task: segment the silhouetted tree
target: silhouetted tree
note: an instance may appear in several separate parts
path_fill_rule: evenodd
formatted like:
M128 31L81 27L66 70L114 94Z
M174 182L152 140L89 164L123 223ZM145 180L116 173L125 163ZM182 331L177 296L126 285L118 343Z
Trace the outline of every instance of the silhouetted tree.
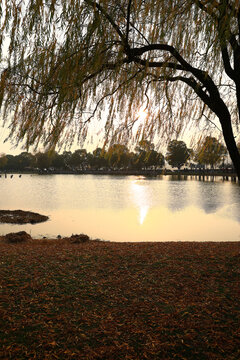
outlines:
M18 164L17 157L10 154L7 154L6 157L7 158L7 162L4 167L4 169L8 171L11 170L18 170Z
M87 166L88 162L87 151L84 149L78 149L72 154L70 159L69 160L69 165L75 168L82 169L83 169Z
M197 162L204 165L210 165L213 169L214 165L215 165L223 161L224 157L226 157L227 153L227 149L214 137L213 137L207 136L209 137L206 137L202 144L200 144L196 152L196 156L195 157Z
M57 169L63 169L65 168L64 155L62 154L58 154L57 152L53 152L51 155L52 160L51 162L51 166Z
M160 167L164 166L165 161L164 160L164 156L160 153L154 150L154 144L147 140L143 139L138 143L138 144L135 149L136 154L135 155L135 160L134 162L136 167L139 169L159 166Z
M1 155L0 153L0 169L4 169L8 161L8 159L6 155L2 153Z
M72 155L72 152L70 151L64 151L62 155L63 157L64 163L66 168L70 168L71 167L70 164L71 159Z
M144 161L146 167L158 167L162 168L164 166L165 162L164 155L154 150L151 150L146 153Z
M186 163L189 158L190 154L189 150L186 145L183 141L173 140L168 144L167 150L166 159L169 164L173 167L177 167L179 169Z
M28 167L31 168L36 166L36 160L35 156L28 152L22 152L22 153L15 157L15 159L17 162L17 166L18 170L23 170Z
M103 168L107 166L106 151L103 149L98 147L94 150L90 159L90 166L96 169Z
M129 155L128 157L129 152L128 148L124 145L120 144L113 144L112 147L111 145L105 155L105 159L107 160L109 166L111 167L118 168L125 167L128 165L129 161Z
M50 167L51 165L51 160L52 160L48 153L45 153L39 152L35 155L36 159L36 164L37 168L41 169L41 170L46 168L46 169Z

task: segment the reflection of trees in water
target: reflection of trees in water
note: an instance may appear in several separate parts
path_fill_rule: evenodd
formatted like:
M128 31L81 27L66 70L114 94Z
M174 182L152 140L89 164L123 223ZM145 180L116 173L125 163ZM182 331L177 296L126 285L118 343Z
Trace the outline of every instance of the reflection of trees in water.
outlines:
M234 201L233 205L232 203L233 211L233 216L239 223L240 221L240 186L239 186L236 184L232 184L233 186L232 185L230 189L231 191L231 197Z
M168 185L166 188L167 194L167 200L166 204L169 210L173 212L181 210L188 206L193 206L202 210L207 214L213 214L225 207L229 206L230 211L236 219L240 220L240 187L230 183L226 184L215 182L187 181L179 181L176 179L169 178Z
M229 184L228 189L228 198L227 198L223 207L219 212L219 214L225 217L231 218L231 219L235 220L240 223L240 187L236 184Z
M196 206L202 209L208 214L215 213L223 208L233 209L232 212L238 214L238 218L240 218L240 187L234 184L223 184L215 182L198 182L196 198L197 201Z
M208 214L213 213L215 213L218 208L223 206L224 204L223 194L219 186L218 187L216 183L211 183L205 182L207 183L201 183L201 186L199 186L199 192L197 197L199 206L202 209Z
M112 178L111 176L101 176L101 175L97 178L93 178L94 187L93 206L97 206L99 208L118 209L122 209L127 208L129 204L129 200L127 188L126 179L124 176L120 176Z
M239 198L239 202L229 205L225 206L222 210L221 212L220 210L220 215L224 216L225 217L230 218L240 223L240 200Z
M185 181L171 181L173 180L169 181L169 185L167 188L167 208L173 212L181 210L185 208L189 203L189 183Z

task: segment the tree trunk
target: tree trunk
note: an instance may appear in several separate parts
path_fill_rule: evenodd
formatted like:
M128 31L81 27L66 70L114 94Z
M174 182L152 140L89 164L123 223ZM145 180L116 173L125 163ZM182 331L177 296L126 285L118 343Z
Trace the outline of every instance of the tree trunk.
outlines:
M239 184L240 182L240 154L237 147L235 139L233 133L230 114L226 120L226 117L224 116L219 117L221 124L223 132L224 139L231 159L236 172L238 179Z

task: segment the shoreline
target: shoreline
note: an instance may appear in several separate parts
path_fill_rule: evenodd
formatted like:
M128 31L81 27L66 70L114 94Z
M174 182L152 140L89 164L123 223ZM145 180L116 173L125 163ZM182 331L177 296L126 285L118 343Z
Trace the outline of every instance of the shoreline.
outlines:
M124 245L130 245L132 244L137 246L158 244L170 244L168 245L182 244L183 246L189 244L193 245L196 244L196 246L205 244L206 245L216 244L220 244L228 246L227 244L235 244L240 245L240 240L178 240L169 240L153 241L149 240L139 241L117 241L109 239L96 238L92 238L85 234L74 234L67 236L52 236L32 237L31 234L27 233L25 231L21 231L17 232L12 232L5 234L0 234L0 243L8 243L6 235L16 235L22 233L27 235L26 243L25 239L18 241L18 240L12 242L16 244L22 244L24 247L24 244L40 244L41 242L51 244L70 244L74 243L74 238L77 238L76 244L87 244L85 243L94 244L102 243L107 244ZM87 240L79 240L77 239L82 236L87 237ZM240 255L240 248L239 253Z
M0 172L3 177L6 175L8 176L12 174L47 175L104 175L137 176L155 177L158 176L167 176L171 175L176 176L199 176L204 177L211 176L229 177L236 178L237 176L234 170L230 169L226 170L218 169L194 169L196 170L186 169L179 170L173 169L143 169L139 170L129 169L113 169L95 170L91 169L79 170L55 170L45 169L43 170L30 171L28 170L9 170L6 172Z
M59 236L53 237L49 236L37 237L32 237L31 234L27 233L24 231L19 231L0 235L0 243L8 243L5 235L11 234L15 235L16 234L23 233L27 234L28 239L27 240L12 242L15 244L23 245L28 244L38 244L45 243L57 245L66 244L64 245L70 244L68 245L75 244L73 240L78 239L75 243L76 245L97 244L101 243L106 244L119 245L123 246L124 245L128 246L129 245L137 246L154 245L158 246L157 244L173 245L193 245L199 246L205 245L205 246L217 244L228 247L228 243L230 246L231 244L240 245L240 240L201 240L203 241L195 240L169 240L153 241L149 240L141 241L116 241L109 239L96 238L92 238L85 234L74 234L67 236ZM84 237L85 239L81 241L81 237ZM240 247L239 248L239 256L240 254Z

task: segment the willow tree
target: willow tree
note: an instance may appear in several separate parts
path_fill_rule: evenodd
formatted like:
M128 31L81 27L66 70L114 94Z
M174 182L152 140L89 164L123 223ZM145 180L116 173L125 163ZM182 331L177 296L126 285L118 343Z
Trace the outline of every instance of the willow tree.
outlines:
M5 120L10 119L10 138L14 138L17 142L24 140L27 147L41 143L53 147L58 143L72 142L76 135L79 141L85 138L93 117L102 121L103 113L106 119L104 126L106 139L120 142L121 138L133 139L150 138L154 135L177 138L181 132L192 123L199 127L205 118L205 131L211 130L213 124L221 130L232 161L240 179L240 157L235 141L238 131L240 116L240 0L97 0L24 0L6 0L6 6L2 10L2 26L2 31L9 35L9 50L1 80L1 92L2 114ZM148 115L144 122L140 121L137 128L136 122L140 108L146 108Z
M207 136L201 145L199 144L198 148L196 152L195 160L204 165L210 165L212 169L217 164L221 162L224 163L224 159L226 156L227 152L225 147L214 137Z

